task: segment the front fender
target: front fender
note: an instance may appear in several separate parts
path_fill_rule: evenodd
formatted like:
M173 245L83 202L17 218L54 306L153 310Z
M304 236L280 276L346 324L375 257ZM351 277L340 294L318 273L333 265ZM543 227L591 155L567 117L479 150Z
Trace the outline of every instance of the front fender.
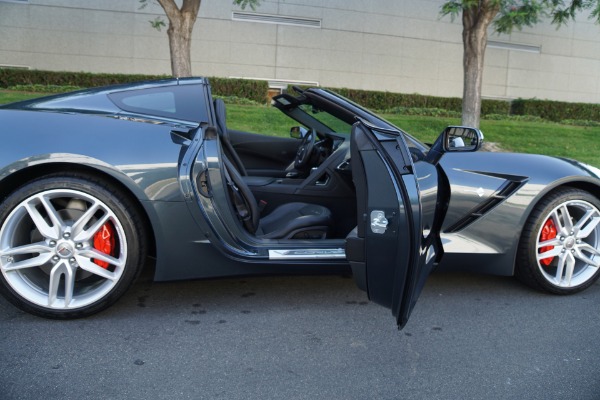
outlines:
M468 154L445 154L440 163L449 180L451 189L448 211L441 235L444 252L439 268L469 270L501 275L512 275L521 232L536 204L549 193L559 187L568 186L580 187L596 194L600 193L600 181L597 176L576 162L547 156L522 154L480 152ZM502 189L507 187L506 182L512 182L517 184L510 193L503 193ZM482 206L486 201L492 205L487 208Z

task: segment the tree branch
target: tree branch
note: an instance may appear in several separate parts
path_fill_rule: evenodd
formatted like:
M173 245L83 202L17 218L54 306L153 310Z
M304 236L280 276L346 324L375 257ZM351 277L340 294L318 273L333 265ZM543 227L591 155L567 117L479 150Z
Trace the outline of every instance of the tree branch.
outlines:
M184 13L189 13L193 15L193 16L197 16L202 0L184 0L181 8L181 12Z
M172 22L174 18L175 18L180 15L180 11L177 5L174 0L157 0L164 10L166 15L170 22Z

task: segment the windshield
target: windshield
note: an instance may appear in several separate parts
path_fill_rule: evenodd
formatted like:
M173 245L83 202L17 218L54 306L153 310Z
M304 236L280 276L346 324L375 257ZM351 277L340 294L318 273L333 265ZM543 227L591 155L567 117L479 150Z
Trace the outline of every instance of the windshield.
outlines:
M303 104L299 106L300 109L311 116L318 121L323 125L329 128L330 132L340 133L344 133L349 134L351 131L351 124L348 123L334 116L327 112L317 108L312 105L308 104Z
M273 98L273 105L301 124L322 134L335 133L349 135L353 125L359 117L376 126L386 129L396 130L402 133L409 148L415 149L416 153L424 154L428 151L429 147L386 120L348 99L328 90L316 88L312 88L302 91L301 96L295 97L289 94L283 94Z
M360 113L354 112L367 120L377 126L390 129L394 129L402 132L405 137L408 146L417 148L423 151L427 151L430 147L423 143L393 124L367 109L349 99L346 98L336 93L326 89L322 89L321 91L332 97L339 99L348 104L353 108L360 110Z

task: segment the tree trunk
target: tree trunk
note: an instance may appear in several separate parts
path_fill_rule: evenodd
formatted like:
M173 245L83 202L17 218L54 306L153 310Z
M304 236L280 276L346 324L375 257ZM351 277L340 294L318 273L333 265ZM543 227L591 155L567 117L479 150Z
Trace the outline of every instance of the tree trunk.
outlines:
M463 59L464 77L463 92L462 115L462 125L479 128L480 122L482 82L483 78L484 58L487 42L487 30L490 24L499 11L499 6L490 5L490 0L481 0L478 5L468 8L463 9L463 42L464 50Z
M171 67L173 76L178 77L187 77L192 75L191 60L191 45L192 33L200 5L201 0L184 0L180 9L173 0L158 0L169 20L168 34L171 60Z
M192 75L191 60L191 38L193 26L195 19L190 21L189 15L179 15L174 19L178 21L175 23L171 21L167 33L168 33L171 61L171 66L173 77L188 77Z

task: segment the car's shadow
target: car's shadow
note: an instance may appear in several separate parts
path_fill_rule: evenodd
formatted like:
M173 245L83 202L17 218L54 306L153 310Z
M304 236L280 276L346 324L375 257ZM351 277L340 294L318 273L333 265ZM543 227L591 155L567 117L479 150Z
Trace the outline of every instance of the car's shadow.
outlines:
M218 310L223 313L236 312L284 311L301 309L308 310L312 308L320 310L341 305L355 305L379 307L369 301L366 293L358 289L351 275L322 275L300 276L289 275L273 276L256 276L169 282L152 282L152 272L149 270L144 272L138 281L124 297L111 309L110 314L128 313L133 307L139 309L151 309L158 313L164 312L169 313L191 306L203 310L209 307L213 311ZM435 301L440 295L466 297L465 301L497 298L532 297L546 297L545 294L530 289L511 277L502 277L460 272L439 272L430 276L419 302Z
M326 275L298 276L292 275L239 277L185 281L163 282L153 282L153 269L150 264L137 281L118 302L104 312L89 318L126 318L133 313L137 314L141 312L149 316L172 315L180 312L202 314L209 308L211 312L228 313L285 312L292 310L321 310L344 306L379 307L368 300L366 293L358 289L350 275ZM522 298L537 301L549 298L561 298L536 291L525 286L513 278L461 272L438 272L430 276L419 300L419 309L438 305L440 297L453 298L461 304L480 302L511 302ZM0 320L10 320L30 317L0 297ZM600 291L600 283L596 284L583 293Z

